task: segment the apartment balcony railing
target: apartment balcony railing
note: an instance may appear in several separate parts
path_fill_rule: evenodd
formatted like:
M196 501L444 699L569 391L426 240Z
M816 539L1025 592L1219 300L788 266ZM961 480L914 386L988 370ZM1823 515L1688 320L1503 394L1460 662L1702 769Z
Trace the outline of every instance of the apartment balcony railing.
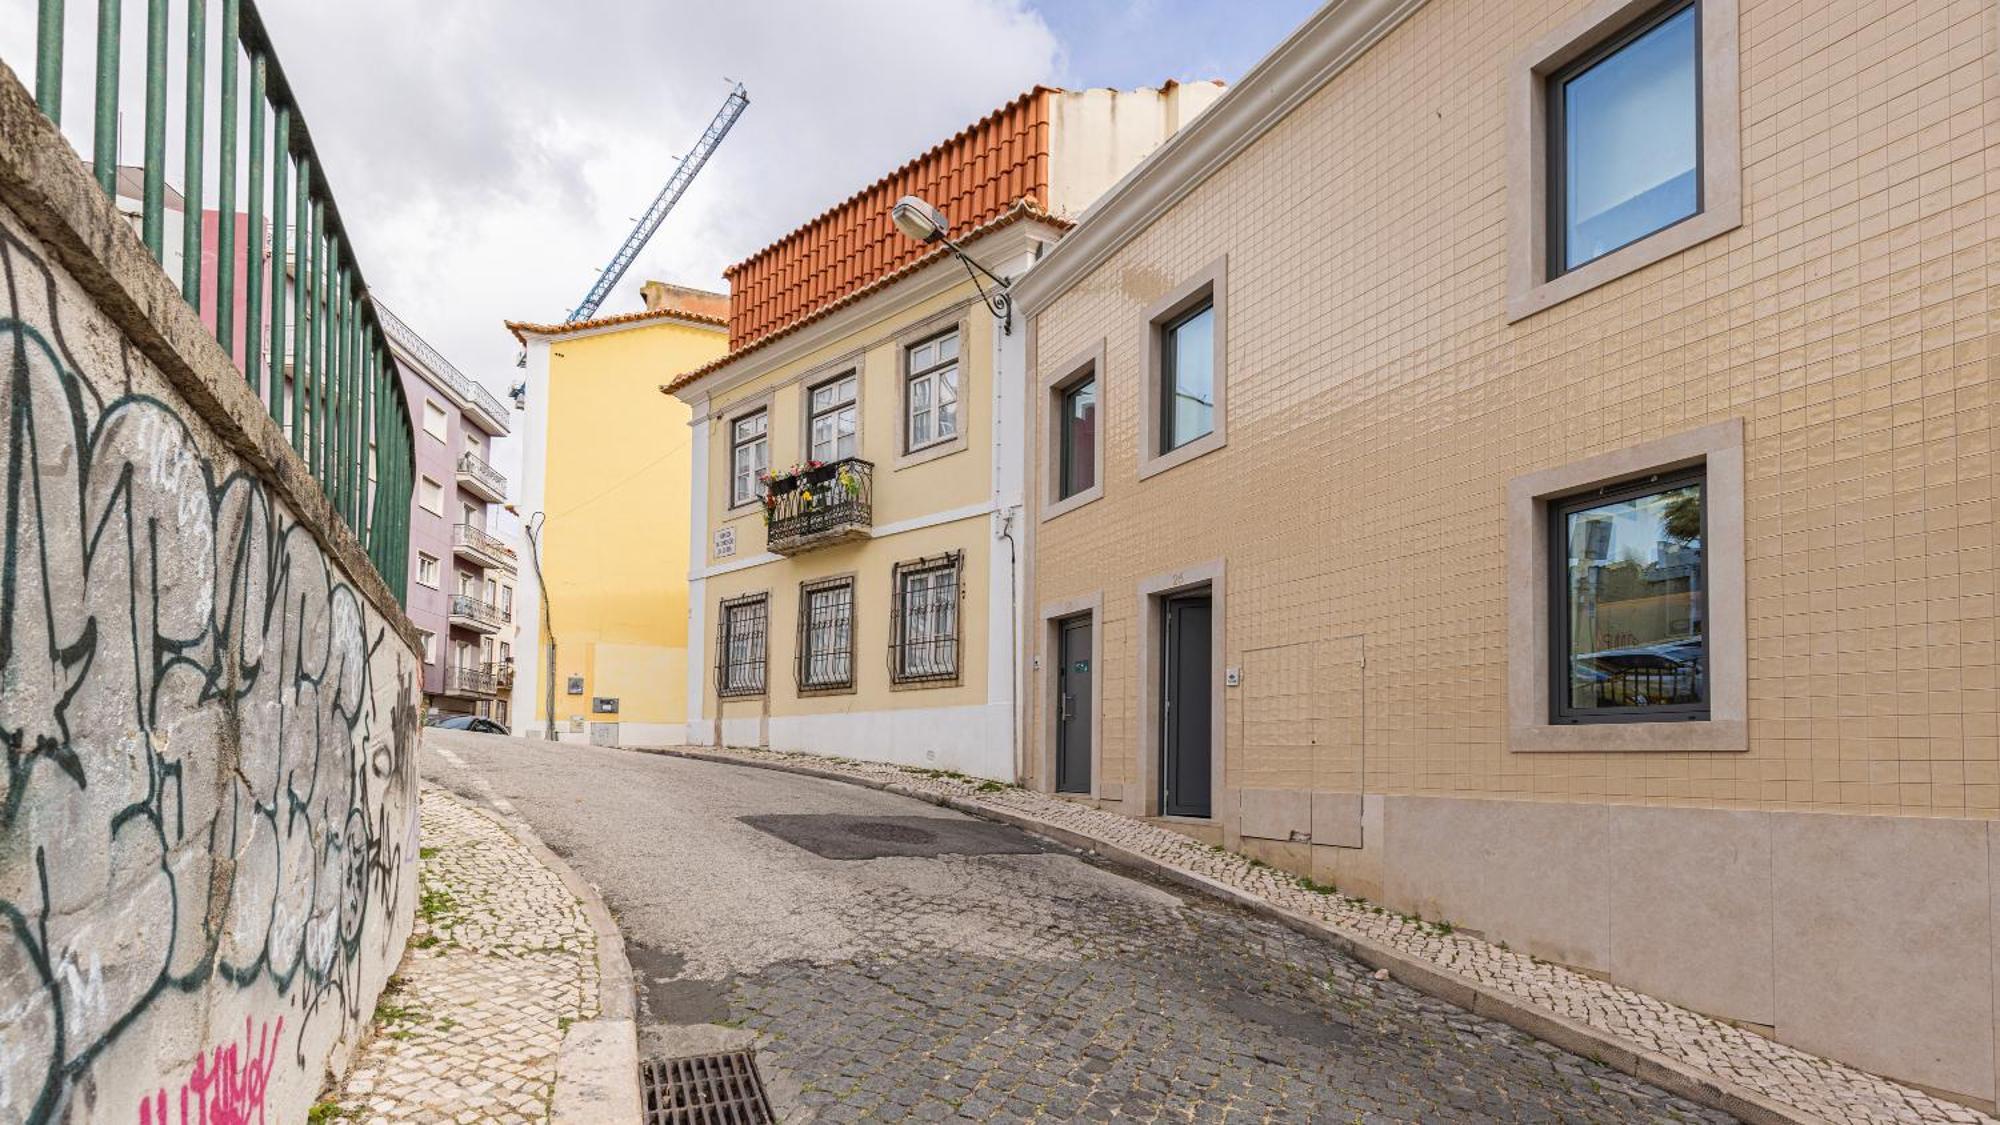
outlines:
M445 678L445 694L463 697L490 698L500 694L504 687L494 665L488 664L480 666L447 667Z
M460 486L488 501L498 503L506 501L507 478L477 454L468 451L461 454L457 463L457 481Z
M495 633L508 623L508 615L498 606L472 595L459 594L451 596L448 613L449 623L453 626L466 628L483 633Z
M473 525L461 523L454 525L452 543L455 554L479 566L510 571L514 569L514 559L502 540L483 529Z
M872 525L872 463L852 457L771 481L766 501L767 549L777 554L792 555L846 541L869 538Z
M219 7L204 0L185 4L185 31L169 35L168 0L153 0L145 26L143 52L122 52L117 5L101 5L93 37L86 22L65 25L63 0L39 0L34 90L40 111L59 127L63 121L63 74L72 39L84 63L94 63L88 162L102 190L117 201L119 173L118 141L129 116L141 155L139 237L156 261L167 264L168 136L179 133L184 215L179 234L180 289L257 394L395 595L404 596L415 447L407 400L389 362L382 326L307 126L254 0L225 0ZM184 43L179 89L169 89L169 53ZM146 90L143 107L120 106L121 86ZM207 225L196 218L211 209L218 215L214 247L204 246ZM283 340L297 356L288 379ZM220 61L213 85L206 70L212 53ZM143 77L121 84L122 73L142 71ZM238 246L240 216L249 246Z

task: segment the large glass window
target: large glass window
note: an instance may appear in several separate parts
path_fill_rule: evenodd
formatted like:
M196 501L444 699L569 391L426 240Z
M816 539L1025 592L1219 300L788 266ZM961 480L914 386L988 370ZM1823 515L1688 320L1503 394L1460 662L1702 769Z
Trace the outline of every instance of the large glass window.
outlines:
M717 644L717 687L720 695L754 695L764 692L768 623L766 595L756 595L722 603Z
M898 568L896 578L895 632L891 664L896 682L956 679L957 674L959 575L958 559L956 555L910 563Z
M765 475L768 468L768 412L761 411L736 419L731 429L731 507L746 504L760 496L765 488Z
M1625 33L1549 78L1551 185L1551 276L1566 272L1698 213L1701 208L1698 4L1680 2L1656 11Z
M801 690L820 690L851 687L853 683L852 630L853 584L850 578L805 584L801 589L797 683Z
M1555 505L1550 522L1553 536L1552 650L1559 657L1553 674L1555 722L1706 718L1708 713L1706 624L1705 483L1698 471L1604 490Z
M834 381L814 388L810 392L809 424L811 460L829 462L857 456L857 438L856 375L850 373Z
M906 349L906 451L913 451L954 438L959 433L958 390L959 334L954 330Z
M1214 308L1211 300L1197 306L1160 327L1163 384L1162 453L1171 451L1214 431Z
M1060 498L1067 498L1091 488L1096 482L1097 412L1094 375L1060 392Z

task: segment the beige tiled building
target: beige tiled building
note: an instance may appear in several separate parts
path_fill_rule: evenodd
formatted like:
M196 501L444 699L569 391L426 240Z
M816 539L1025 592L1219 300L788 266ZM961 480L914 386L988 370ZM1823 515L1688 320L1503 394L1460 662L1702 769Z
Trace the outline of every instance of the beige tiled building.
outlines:
M2000 216L2000 17L1980 1L1343 0L1326 6L1213 107L1122 180L1017 286L1032 379L1023 729L1031 784L1180 827L1279 865L1975 1105L1995 1104L2000 752L1995 640L1994 405Z

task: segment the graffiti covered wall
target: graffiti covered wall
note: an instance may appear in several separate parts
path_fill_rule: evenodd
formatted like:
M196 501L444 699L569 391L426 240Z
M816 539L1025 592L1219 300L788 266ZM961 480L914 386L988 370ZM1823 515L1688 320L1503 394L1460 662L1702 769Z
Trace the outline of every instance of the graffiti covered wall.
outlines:
M58 1121L223 1125L301 1121L330 1064L345 1060L408 936L416 892L417 656L393 625L348 580L314 536L219 439L5 206L0 206L0 825L0 1123Z

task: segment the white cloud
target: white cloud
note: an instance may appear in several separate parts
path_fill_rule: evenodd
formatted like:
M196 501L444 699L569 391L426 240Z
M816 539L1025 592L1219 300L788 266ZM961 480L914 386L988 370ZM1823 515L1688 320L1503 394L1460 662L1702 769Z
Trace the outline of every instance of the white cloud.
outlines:
M752 102L736 128L605 306L606 313L638 308L637 287L649 277L720 289L721 270L1056 70L1058 45L1041 18L1014 0L877 0L735 4L553 4L543 0L449 0L412 5L405 0L265 0L265 16L301 100L370 282L405 318L466 371L501 389L512 379L515 345L499 324L505 318L559 320L578 300L723 101L729 77L746 84Z

